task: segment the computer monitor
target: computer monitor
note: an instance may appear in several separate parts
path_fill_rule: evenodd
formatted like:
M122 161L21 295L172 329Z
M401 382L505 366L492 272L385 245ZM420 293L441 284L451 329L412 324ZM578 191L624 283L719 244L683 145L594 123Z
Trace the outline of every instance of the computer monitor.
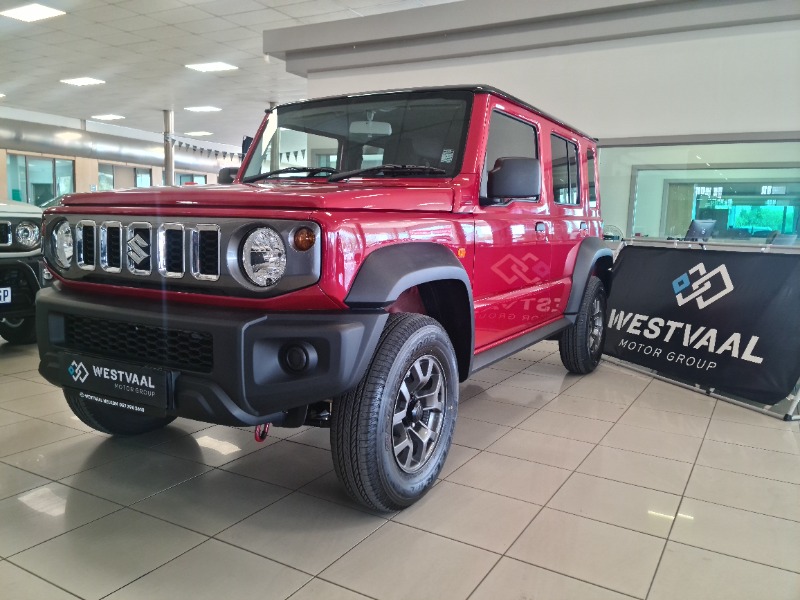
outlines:
M706 241L714 235L716 227L716 220L709 220L693 219L684 238L687 241Z

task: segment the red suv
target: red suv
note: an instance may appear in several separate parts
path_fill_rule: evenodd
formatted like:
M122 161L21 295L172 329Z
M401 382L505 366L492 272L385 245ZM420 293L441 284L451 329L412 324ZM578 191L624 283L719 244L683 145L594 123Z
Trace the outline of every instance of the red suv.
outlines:
M238 173L222 170L231 184L71 195L45 214L45 257L58 282L37 297L37 317L42 376L63 388L69 407L87 424L106 433L128 435L163 427L178 416L220 424L330 427L334 468L351 496L370 507L389 511L410 505L433 485L448 453L456 421L460 383L476 371L543 339L559 339L563 362L569 371L587 373L598 365L604 336L605 290L610 282L611 252L602 246L595 139L492 87L461 86L363 94L286 104L269 111Z

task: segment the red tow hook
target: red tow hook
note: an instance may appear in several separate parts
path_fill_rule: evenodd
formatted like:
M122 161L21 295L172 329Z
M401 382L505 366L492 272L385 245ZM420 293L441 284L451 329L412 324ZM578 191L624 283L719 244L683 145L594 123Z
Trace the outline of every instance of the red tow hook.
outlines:
M266 439L269 433L270 423L264 423L256 426L254 432L254 437L255 441L259 443L263 443Z

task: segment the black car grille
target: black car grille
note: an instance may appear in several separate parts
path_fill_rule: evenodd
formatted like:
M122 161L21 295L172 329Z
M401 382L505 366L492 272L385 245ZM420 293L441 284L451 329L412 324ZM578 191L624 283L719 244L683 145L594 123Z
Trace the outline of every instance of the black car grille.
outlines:
M0 246L6 246L10 245L12 241L11 236L11 225L7 222L2 222L0 225Z
M0 305L0 309L8 309L29 306L33 305L36 292L39 288L32 282L33 276L29 271L21 267L12 267L10 268L0 268L0 288L11 288L11 303L7 303Z
M164 367L196 372L209 373L213 367L213 339L210 333L179 330L70 315L64 315L65 331L64 343L67 349L160 367Z

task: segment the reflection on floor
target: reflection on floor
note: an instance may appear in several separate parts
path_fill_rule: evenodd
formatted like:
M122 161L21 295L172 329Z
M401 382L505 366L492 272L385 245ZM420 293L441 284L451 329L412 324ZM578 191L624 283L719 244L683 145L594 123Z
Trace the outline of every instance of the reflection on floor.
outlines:
M332 473L327 430L273 428L265 445L255 444L251 431L180 420L167 429L135 439L114 439L91 432L71 415L59 391L38 378L35 347L16 348L0 343L0 577L3 598L94 599L190 598L395 599L673 599L800 599L800 430L797 423L785 423L603 363L590 377L568 376L561 366L554 342L545 342L480 372L464 385L455 442L439 482L421 502L400 514L370 514L347 500Z

